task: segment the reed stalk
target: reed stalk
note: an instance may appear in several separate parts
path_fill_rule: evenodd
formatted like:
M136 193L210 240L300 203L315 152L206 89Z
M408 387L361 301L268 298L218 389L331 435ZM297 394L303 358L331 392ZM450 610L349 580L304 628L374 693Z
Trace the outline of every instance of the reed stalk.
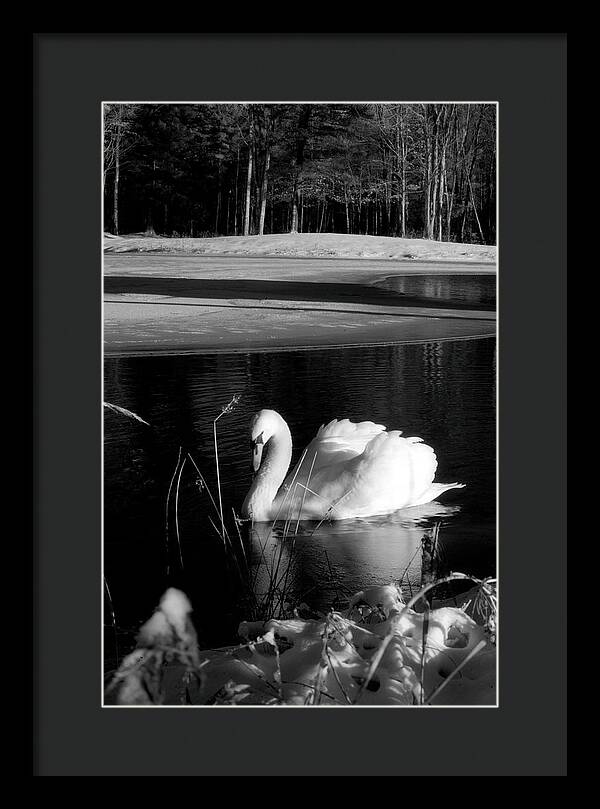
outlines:
M180 564L182 570L184 569L179 524L179 511L178 509L180 484L183 471L186 461L186 456L181 463L177 480L175 495L175 517L176 537L177 541Z
M181 461L182 447L179 446L178 456L176 465L172 475L167 494L165 509L165 535L167 559L167 578L170 574L170 546L169 523L169 509L171 494Z
M114 638L116 659L118 661L120 657L118 641L117 627L116 618L112 597L106 577L104 575L104 585L108 596L110 613Z

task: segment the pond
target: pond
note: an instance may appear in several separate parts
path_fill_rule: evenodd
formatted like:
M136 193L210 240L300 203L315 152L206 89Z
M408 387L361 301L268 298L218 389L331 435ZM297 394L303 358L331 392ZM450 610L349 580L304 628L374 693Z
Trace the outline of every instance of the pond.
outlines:
M187 462L178 481L172 481L181 448L190 453L214 495L217 490L212 421L236 393L242 396L237 407L218 421L218 442L223 508L233 535L232 509L238 513L251 480L248 426L252 414L262 408L275 408L285 417L293 434L295 462L320 425L334 418L372 420L420 437L434 448L438 457L437 481L463 481L467 488L447 492L430 508L366 520L301 525L293 545L295 591L314 609L328 609L340 587L348 594L365 586L399 579L407 570L406 581L419 584L419 546L425 530L439 523L440 563L445 568L482 576L495 575L496 555L496 339L486 338L388 346L264 353L106 358L104 400L138 413L150 427L105 409L104 427L104 570L118 626L134 630L152 611L167 585L179 586L190 596L201 645L214 646L233 642L238 622L246 616L240 604L236 575L226 560L222 541L209 520L212 508L191 461ZM261 556L255 539L245 537L247 556L256 563ZM177 487L179 545L175 543L173 493ZM275 553L282 540L277 532L268 538L266 554ZM166 502L171 485L168 544ZM107 602L105 624L111 620Z

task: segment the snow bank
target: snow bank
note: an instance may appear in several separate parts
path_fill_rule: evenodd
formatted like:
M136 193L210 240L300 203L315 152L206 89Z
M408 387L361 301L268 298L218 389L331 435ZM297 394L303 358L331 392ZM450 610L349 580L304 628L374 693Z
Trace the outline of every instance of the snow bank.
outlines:
M258 256L323 257L411 260L496 262L496 246L465 244L430 240L348 234L323 233L319 234L303 233L299 234L275 234L263 236L235 236L204 238L183 238L151 237L136 235L105 238L104 252L119 253L129 252L179 254Z
M203 705L412 705L426 703L441 705L495 705L496 650L487 633L462 608L445 606L431 610L426 616L404 606L400 592L394 584L363 589L352 598L346 612L332 612L318 620L290 619L240 623L241 645L197 653L189 614L192 606L181 591L167 590L158 609L140 631L137 650L123 661L117 678L119 704L181 703ZM385 650L371 672L374 659L382 643ZM163 656L171 643L171 654Z
M424 656L423 651L423 615L410 610L404 612L395 626L390 622L400 614L401 600L392 596L393 587L368 589L354 597L352 606L345 614L334 614L323 620L271 620L262 625L242 623L239 633L251 643L241 648L232 648L207 655L205 692L211 693L214 704L239 704L340 705L356 703L362 705L412 705L421 701L421 666L424 661L423 696L431 695L472 652L481 641L486 645L439 694L432 704L482 705L495 703L495 647L487 641L484 629L458 608L446 607L430 611ZM368 686L360 693L373 657L384 638L391 631L393 636ZM273 653L272 644L264 641L267 635L273 635L278 648L278 656ZM377 609L361 616L358 607L366 604ZM315 695L316 682L320 693Z

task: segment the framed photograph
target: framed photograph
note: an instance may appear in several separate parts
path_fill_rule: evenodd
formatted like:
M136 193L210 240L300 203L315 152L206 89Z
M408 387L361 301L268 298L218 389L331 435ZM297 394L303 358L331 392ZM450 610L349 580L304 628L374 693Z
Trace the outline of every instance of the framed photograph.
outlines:
M565 775L562 668L541 663L539 649L553 642L564 615L562 590L563 370L565 43L564 35L354 34L47 34L34 36L36 221L37 503L34 775L357 775L347 738L354 733L362 775ZM535 65L524 80L519 65Z

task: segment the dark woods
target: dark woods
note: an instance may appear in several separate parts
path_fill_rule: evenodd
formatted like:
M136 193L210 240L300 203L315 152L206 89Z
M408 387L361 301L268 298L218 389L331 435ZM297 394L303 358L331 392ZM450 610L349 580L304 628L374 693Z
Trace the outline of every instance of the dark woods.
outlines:
M204 105L108 104L104 106L104 225L108 232L190 237L301 232L327 232L412 237L493 244L496 238L496 107L484 104L210 104Z

